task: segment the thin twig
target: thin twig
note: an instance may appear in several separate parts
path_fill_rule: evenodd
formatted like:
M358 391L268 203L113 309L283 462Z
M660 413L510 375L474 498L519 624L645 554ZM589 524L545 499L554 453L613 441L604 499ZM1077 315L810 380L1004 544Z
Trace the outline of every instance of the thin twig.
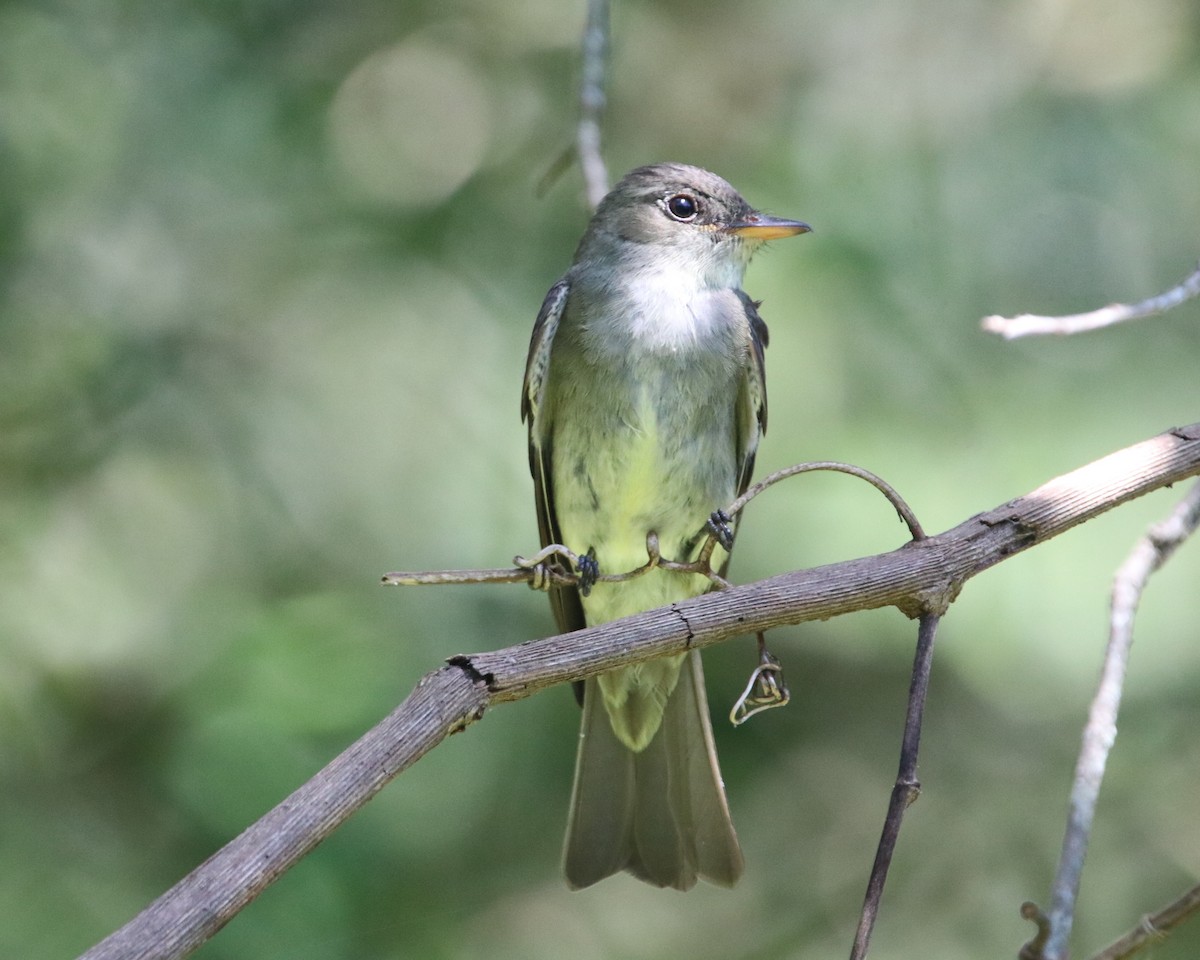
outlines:
M453 658L450 664L425 676L400 707L281 804L207 860L119 930L84 954L85 960L179 960L197 949L292 865L324 839L385 784L449 734L463 729L495 705L529 696L549 686L663 656L679 654L749 633L886 606L927 611L950 601L967 579L1124 502L1200 474L1200 422L1118 451L938 535L880 555L777 576L752 584L707 594L624 619L496 651Z
M1145 946L1163 939L1168 931L1194 915L1200 912L1200 884L1186 892L1164 908L1143 918L1138 926L1093 956L1090 960L1125 960Z
M418 571L395 571L383 575L381 582L386 585L400 586L499 583L532 583L535 579L535 569L525 566L518 566L511 568L506 568ZM547 566L547 575L557 582L568 584L576 582L576 577L567 575L556 575L552 567Z
M1098 687L1089 712L1070 797L1068 820L1058 867L1051 892L1050 935L1043 952L1044 960L1066 960L1077 895L1097 800L1109 753L1117 735L1116 724L1137 608L1148 581L1200 524L1200 482L1194 485L1165 520L1155 525L1139 540L1115 576L1111 600L1110 635Z
M1134 304L1114 304L1089 312L1059 317L1025 314L1009 318L993 315L981 320L981 328L1010 340L1031 335L1068 335L1093 330L1128 321L1160 314L1200 294L1200 264L1196 269L1180 283L1166 292Z
M565 546L560 544L550 544L530 558L514 557L515 567L494 569L419 571L398 571L384 574L381 581L384 585L396 586L459 585L482 583L527 583L532 589L545 590L552 585L578 585L582 579L579 573L568 572L561 567L547 562L554 557L564 558L573 570L580 569L580 556ZM592 583L618 583L641 577L655 569L706 576L719 588L726 589L730 584L711 568L708 555L693 561L676 561L662 557L657 534L651 530L646 537L647 561L638 567L619 574L598 573L591 579Z
M582 62L580 96L580 115L577 132L577 149L585 185L586 196L590 207L594 210L608 191L608 175L601 148L601 122L606 103L605 85L609 44L609 0L588 0L586 24L582 44Z
M932 663L933 648L940 616L935 614L923 614L920 620L898 771L868 884L863 906L850 955L851 960L862 960L866 955L905 811L919 797L920 787L917 771L920 737Z
M514 557L515 567L453 571L396 571L383 575L382 584L402 586L525 582L535 589L546 589L550 584L571 585L579 583L578 576L546 562L553 556L564 558L572 569L578 569L579 556L562 544L551 544L530 558ZM915 542L926 536L912 509L893 487L876 475L862 468L836 461L821 461L798 464L778 470L752 486L722 511L729 519L738 514L757 496L780 481L805 473L816 471L840 472L865 480L883 493L908 527ZM627 572L599 574L594 582L616 583L640 577L655 568L708 577L717 588L724 589L730 586L710 564L718 540L707 525L698 532L708 538L694 561L679 561L661 557L657 536L652 531L647 538L647 563Z
M913 540L922 540L925 535L920 524L911 508L892 486L872 472L857 466L837 461L818 461L803 463L780 469L750 487L724 511L731 517L736 515L752 500L767 489L780 481L806 472L821 471L841 472L865 480L884 494L909 529Z

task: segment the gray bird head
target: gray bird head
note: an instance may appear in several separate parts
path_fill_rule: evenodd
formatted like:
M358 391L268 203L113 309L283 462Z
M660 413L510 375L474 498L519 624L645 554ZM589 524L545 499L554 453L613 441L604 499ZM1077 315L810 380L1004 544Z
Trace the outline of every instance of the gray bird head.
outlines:
M693 266L701 273L731 278L735 287L752 253L764 242L811 231L803 222L772 217L756 212L728 182L705 169L678 163L660 163L637 168L623 177L601 202L580 245L576 261L597 257L625 259L650 255Z

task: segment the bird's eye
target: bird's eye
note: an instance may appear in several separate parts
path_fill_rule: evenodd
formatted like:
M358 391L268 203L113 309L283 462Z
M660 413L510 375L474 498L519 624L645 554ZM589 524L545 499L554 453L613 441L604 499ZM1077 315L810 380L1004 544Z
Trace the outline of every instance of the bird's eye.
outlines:
M679 194L669 198L666 202L666 209L673 218L679 221L688 222L694 219L697 215L699 208L697 201L691 195Z

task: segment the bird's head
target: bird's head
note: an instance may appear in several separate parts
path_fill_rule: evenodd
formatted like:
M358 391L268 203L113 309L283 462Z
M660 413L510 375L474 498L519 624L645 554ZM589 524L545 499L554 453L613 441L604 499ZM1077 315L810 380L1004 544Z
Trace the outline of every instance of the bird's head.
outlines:
M726 180L704 169L679 163L661 163L637 168L623 177L603 199L580 246L580 258L591 254L610 255L615 245L634 258L647 247L657 248L658 255L676 261L694 262L701 271L735 272L738 279L752 253L764 242L809 232L811 228L803 222L769 216L754 210Z

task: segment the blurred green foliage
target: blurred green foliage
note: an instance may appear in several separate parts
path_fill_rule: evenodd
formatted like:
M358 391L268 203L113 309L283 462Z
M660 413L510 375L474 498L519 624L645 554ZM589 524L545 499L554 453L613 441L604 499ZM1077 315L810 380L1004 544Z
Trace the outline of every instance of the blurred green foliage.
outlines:
M357 738L444 657L550 633L546 600L519 588L381 590L384 570L500 565L537 543L517 398L529 328L546 287L564 270L587 216L574 170L539 198L534 187L572 137L582 3L510 2L13 2L0 5L0 923L0 957L70 957L116 927ZM771 421L759 472L814 457L853 460L885 475L937 531L1111 450L1196 418L1197 308L1082 338L1006 344L977 329L986 313L1071 312L1153 294L1184 276L1200 250L1200 12L1185 0L752 0L736 3L617 3L606 153L614 174L642 162L675 158L718 170L768 211L808 219L817 232L760 256L746 282L771 327ZM792 958L846 952L895 766L914 629L894 611L778 632L795 699L791 707L717 735L749 869L737 891L656 892L623 878L571 895L556 870L578 717L565 689L498 710L424 759L198 953L203 958ZM970 583L944 625L923 750L924 795L906 822L872 958L1010 956L1031 932L1016 915L1023 898L1044 899L1057 853L1077 736L1104 642L1108 579L1138 532L1173 503L1168 491L1101 518ZM1129 927L1200 874L1200 637L1193 547L1156 579L1142 610L1122 726L1100 812L1076 928L1080 956ZM740 580L895 547L903 531L880 499L846 477L794 480L756 503L744 526L734 572ZM753 657L745 642L708 654L713 710L726 711ZM1157 958L1194 957L1200 934L1191 929L1156 950Z

